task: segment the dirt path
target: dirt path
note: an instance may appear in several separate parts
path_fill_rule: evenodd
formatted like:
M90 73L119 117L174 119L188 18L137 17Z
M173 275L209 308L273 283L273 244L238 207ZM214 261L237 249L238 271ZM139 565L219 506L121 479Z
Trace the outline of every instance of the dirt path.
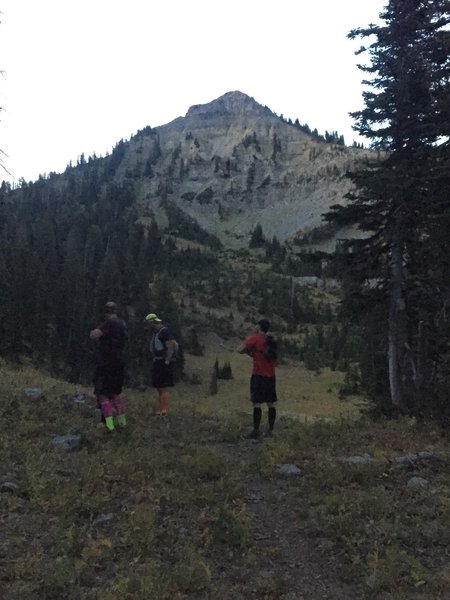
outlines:
M245 493L243 499L254 522L254 542L260 558L261 577L277 581L281 592L280 597L295 600L355 600L362 597L358 590L351 588L340 581L332 566L318 549L315 541L306 537L298 517L292 510L292 503L288 503L290 482L284 475L268 479L257 472L252 472L245 467L257 445L251 442L243 442L235 445L227 444L222 455L232 462L243 466L245 473L242 477Z

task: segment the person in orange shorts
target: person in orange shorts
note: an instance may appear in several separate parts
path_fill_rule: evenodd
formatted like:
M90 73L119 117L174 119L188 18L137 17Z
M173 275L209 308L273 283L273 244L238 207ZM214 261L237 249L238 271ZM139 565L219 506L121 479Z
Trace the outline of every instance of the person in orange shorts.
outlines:
M174 382L176 351L176 342L170 330L155 313L149 313L145 318L145 322L149 324L151 328L152 334L150 345L153 358L152 369L152 383L158 392L158 407L155 413L156 416L165 417L167 416L169 401L169 388L174 387Z

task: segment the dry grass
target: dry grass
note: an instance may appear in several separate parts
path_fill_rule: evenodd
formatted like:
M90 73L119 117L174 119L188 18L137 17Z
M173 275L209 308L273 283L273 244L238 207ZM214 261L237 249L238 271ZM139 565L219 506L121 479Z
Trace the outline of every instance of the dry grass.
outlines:
M202 358L188 355L186 367L188 374L197 374L201 377L203 384L193 388L177 387L174 397L176 402L195 401L199 410L212 414L228 414L233 410L251 414L251 405L249 401L249 382L251 370L251 358L219 347L208 351ZM324 368L319 375L305 369L301 364L290 361L277 367L277 390L280 414L302 420L317 418L337 418L357 416L364 401L361 397L344 400L338 399L338 391L343 379L342 373ZM209 396L209 381L216 357L221 365L225 362L230 362L234 379L226 381L220 380L217 396Z
M336 599L352 598L389 600L427 598L444 599L449 577L447 565L450 486L447 461L395 468L392 457L428 449L448 453L448 445L435 428L404 421L372 423L357 418L361 399L341 401L336 394L342 375L325 369L318 376L295 364L281 364L278 370L279 414L276 436L262 444L250 445L238 439L240 430L252 423L248 392L250 359L218 346L202 357L186 356L186 373L200 375L204 382L199 385L180 383L171 393L171 415L167 422L149 417L156 393L151 389L142 392L126 390L129 424L126 433L108 436L98 422L94 402L79 406L63 405L57 396L87 390L52 378L25 365L19 369L0 363L0 466L0 482L11 481L18 487L14 493L1 493L0 577L3 600L151 600L214 599L316 600L327 591ZM220 364L230 361L234 379L220 382L217 395L209 396L209 378L216 356ZM51 443L52 435L81 434L81 451L70 453L55 452ZM297 463L303 476L290 480L280 480L275 465L281 462ZM430 485L416 494L406 493L406 482L411 475L422 475ZM375 459L368 465L342 464L341 457L368 453ZM23 398L24 387L42 387L46 398L37 402ZM291 563L301 562L302 568L293 572ZM110 521L98 522L100 516L111 515Z

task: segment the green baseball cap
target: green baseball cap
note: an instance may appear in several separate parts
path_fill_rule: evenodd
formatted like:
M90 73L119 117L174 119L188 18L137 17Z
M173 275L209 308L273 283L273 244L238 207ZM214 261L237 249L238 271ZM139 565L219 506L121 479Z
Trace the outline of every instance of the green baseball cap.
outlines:
M150 322L157 322L161 323L162 322L160 318L154 313L150 313L145 317L145 321Z

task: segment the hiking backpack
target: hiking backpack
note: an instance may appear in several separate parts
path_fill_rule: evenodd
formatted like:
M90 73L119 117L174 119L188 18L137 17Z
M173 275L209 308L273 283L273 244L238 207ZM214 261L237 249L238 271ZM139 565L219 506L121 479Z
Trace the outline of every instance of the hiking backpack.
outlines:
M265 334L264 353L265 357L271 360L277 360L278 356L278 345L275 339L272 334Z
M164 327L158 331L154 333L151 339L150 344L151 349L154 354L158 353L158 354L164 350L164 345L159 338L159 334L165 329L168 329ZM180 354L180 349L179 344L173 337L172 339L174 344L174 348L171 361L173 362L177 360Z

